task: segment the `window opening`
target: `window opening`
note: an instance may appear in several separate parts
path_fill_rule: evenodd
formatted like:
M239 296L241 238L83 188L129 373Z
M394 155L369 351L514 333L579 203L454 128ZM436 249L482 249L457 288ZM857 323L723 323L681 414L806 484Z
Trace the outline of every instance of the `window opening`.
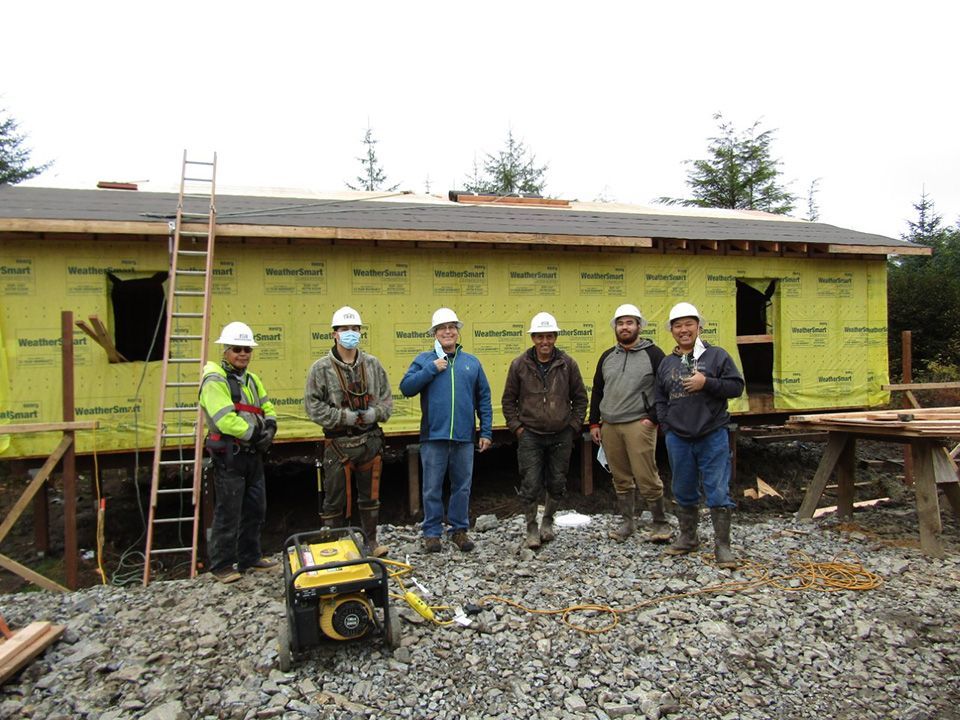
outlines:
M774 355L772 317L772 298L777 288L777 280L771 280L764 287L764 281L744 281L736 280L736 333L738 337L738 347L741 364L748 394L773 393L773 371Z
M163 270L148 277L124 278L107 272L113 315L113 325L116 349L129 361L158 361L162 359L166 322L164 283L169 275Z

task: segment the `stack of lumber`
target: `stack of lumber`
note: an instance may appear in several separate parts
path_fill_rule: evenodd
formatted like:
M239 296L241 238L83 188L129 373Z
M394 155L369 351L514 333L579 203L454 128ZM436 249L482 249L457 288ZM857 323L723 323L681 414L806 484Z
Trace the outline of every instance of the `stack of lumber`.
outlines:
M19 630L11 632L0 617L0 629L3 633L4 638L0 638L0 685L6 681L58 639L64 631L64 626L54 624L48 621L42 621L34 622Z
M793 427L831 431L843 431L861 434L873 434L886 436L938 438L960 437L960 406L935 408L914 408L902 410L880 410L856 412L848 412L790 416L787 423Z

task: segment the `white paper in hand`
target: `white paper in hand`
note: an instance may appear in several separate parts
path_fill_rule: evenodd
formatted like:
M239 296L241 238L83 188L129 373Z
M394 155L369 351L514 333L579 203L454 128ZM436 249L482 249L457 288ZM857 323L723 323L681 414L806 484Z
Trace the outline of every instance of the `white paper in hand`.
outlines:
M603 447L600 444L597 454L597 460L600 465L610 474L610 469L607 460Z

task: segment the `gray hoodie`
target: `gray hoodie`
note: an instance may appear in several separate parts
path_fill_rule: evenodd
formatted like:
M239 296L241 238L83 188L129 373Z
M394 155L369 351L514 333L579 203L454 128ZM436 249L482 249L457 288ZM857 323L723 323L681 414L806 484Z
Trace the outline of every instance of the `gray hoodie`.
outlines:
M654 394L656 371L665 353L648 339L641 339L630 348L625 348L619 344L605 351L599 358L593 382L589 421L591 426L602 422L621 423L648 418L656 424L657 418Z

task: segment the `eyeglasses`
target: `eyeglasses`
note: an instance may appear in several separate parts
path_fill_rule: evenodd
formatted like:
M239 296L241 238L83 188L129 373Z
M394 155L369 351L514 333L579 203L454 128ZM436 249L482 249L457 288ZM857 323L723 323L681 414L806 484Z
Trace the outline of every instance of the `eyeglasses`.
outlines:
M230 349L233 353L238 354L244 354L242 353L248 354L252 353L252 347L248 346L232 346Z

